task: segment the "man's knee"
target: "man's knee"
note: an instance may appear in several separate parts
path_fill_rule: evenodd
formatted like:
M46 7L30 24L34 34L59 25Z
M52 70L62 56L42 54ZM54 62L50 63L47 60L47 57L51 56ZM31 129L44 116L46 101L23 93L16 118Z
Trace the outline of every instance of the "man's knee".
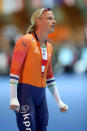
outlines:
M48 126L49 116L48 112L47 114L43 114L43 116L41 113L41 117L40 115L36 120L38 125Z

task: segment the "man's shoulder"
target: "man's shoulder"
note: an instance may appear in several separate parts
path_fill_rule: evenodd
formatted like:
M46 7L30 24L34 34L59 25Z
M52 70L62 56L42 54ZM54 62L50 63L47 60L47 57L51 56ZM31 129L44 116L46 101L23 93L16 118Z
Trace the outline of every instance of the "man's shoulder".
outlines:
M31 34L26 34L22 36L17 40L16 44L17 43L23 42L29 45L33 44L32 43L33 35Z
M30 34L26 34L21 37L21 39L26 40L32 41L31 40L33 39L33 35L29 33Z
M22 36L16 41L16 46L22 45L21 44L21 42L24 47L31 47L32 43L33 35L31 34L27 34Z

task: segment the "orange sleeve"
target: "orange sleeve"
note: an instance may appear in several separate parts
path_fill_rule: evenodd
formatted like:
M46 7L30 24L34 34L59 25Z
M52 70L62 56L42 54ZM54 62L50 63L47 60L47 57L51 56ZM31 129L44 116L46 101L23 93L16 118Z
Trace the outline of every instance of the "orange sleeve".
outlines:
M11 67L10 70L10 74L14 74L19 76L19 74L23 65L25 59L27 54L27 52L30 47L29 43L27 42L26 38L22 37L16 42L16 43L13 54L12 59Z

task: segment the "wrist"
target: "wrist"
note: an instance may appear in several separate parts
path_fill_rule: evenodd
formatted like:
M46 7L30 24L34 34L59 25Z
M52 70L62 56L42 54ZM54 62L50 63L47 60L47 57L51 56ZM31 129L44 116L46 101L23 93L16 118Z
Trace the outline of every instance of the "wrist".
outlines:
M64 104L60 99L60 103L59 101L58 106L60 108L66 108L64 109L68 110L68 105Z
M18 99L16 98L11 98L10 105L15 105L20 106L19 103Z
M61 99L58 103L58 107L61 108L63 108L65 105L62 101Z

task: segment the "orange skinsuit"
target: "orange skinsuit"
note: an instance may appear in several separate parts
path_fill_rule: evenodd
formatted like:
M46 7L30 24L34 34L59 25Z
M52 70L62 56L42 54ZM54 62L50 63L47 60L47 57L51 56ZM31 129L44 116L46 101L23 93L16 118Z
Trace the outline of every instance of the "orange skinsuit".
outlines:
M57 92L56 84L55 79L53 75L51 63L52 57L52 47L50 43L46 42L45 41L45 46L43 50L42 47L41 47L37 37L35 34L35 31L34 33L25 35L19 39L16 43L14 50L12 59L12 63L10 72L10 76L11 96L11 105L18 105L20 110L19 113L15 112L16 114L17 123L19 130L20 131L27 131L25 130L34 131L47 131L49 116L46 98L46 85L54 97L60 107L64 107L65 106L63 102L62 103L59 95ZM43 69L44 66L44 71Z
M47 62L44 73L43 72L43 76L42 73L41 69L42 63L42 55L41 51L40 44L37 40L34 34L28 34L26 35L25 35L19 39L16 43L12 59L11 69L10 70L10 74L13 74L19 76L19 82L17 83L24 83L38 87L46 87L46 79L49 79L53 77L52 66L51 67L52 52L52 48L51 44L47 43L49 42L46 43L47 49Z

